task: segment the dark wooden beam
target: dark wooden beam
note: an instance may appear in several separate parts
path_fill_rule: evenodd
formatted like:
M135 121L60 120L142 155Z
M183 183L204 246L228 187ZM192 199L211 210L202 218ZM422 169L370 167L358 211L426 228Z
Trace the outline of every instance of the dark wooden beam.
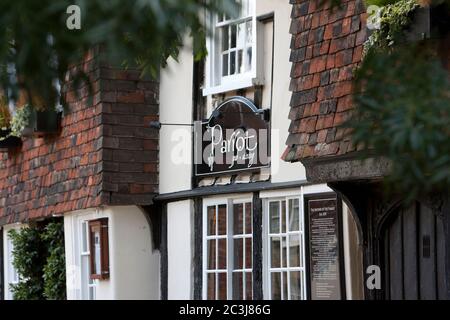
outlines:
M237 184L232 184L224 186L217 186L201 187L190 190L158 195L154 199L155 202L177 201L214 195L227 194L248 193L269 190L278 190L292 188L298 188L302 186L312 185L305 180L301 181L286 182L280 183L260 182Z
M259 195L259 192L255 192L253 195L252 205L253 209L253 300L263 300L263 260L262 253L263 243L262 245L263 238L262 234L263 218L263 214L262 201Z
M194 300L202 300L203 280L203 203L202 198L195 198L194 201L194 265Z
M446 299L450 301L450 196L447 195L444 203L443 210L443 216L442 216L444 227L444 231L445 255L446 253L445 260L445 269L446 291Z

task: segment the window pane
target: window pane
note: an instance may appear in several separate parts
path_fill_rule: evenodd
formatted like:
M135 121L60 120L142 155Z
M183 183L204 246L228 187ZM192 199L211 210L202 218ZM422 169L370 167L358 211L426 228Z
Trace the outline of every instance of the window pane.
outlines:
M8 235L7 239L8 255L8 271L9 269L8 281L10 284L14 284L19 282L19 279L17 271L13 264L12 265L14 258L13 256L14 246L11 238Z
M246 288L245 299L248 300L252 300L253 298L253 283L252 272L246 272L245 274Z
M245 66L245 71L249 71L253 68L251 68L252 64L252 49L253 48L249 47L246 49Z
M243 209L243 204L235 204L233 207L233 214L234 234L236 235L243 234Z
M245 204L245 233L248 234L252 234L252 228L253 224L252 215L252 204L249 202Z
M283 298L284 300L288 300L288 281L287 272L283 272Z
M218 242L218 269L223 270L225 270L227 267L227 250L226 239L219 239Z
M236 48L237 38L237 25L231 25L231 38L230 49L232 48Z
M209 270L213 270L216 269L216 240L208 240L207 243L208 243L207 246L208 254L207 252L208 261L207 265Z
M243 269L243 239L235 239L234 242L234 269Z
M297 199L290 199L289 202L289 230L292 231L298 231L299 229L299 200Z
M271 295L272 295L271 299L274 300L280 300L281 298L281 273L275 272L277 273L271 273Z
M239 50L238 53L238 60L237 69L237 73L241 73L245 72L243 65L243 50Z
M274 268L279 268L280 266L280 239L277 237L272 237L271 240L271 267Z
M303 267L304 266L303 259L303 241L300 240L299 253L300 263L300 267Z
M286 231L286 201L282 201L281 206L281 219L282 229L282 233L285 233Z
M270 226L270 233L278 233L280 232L279 213L279 202L270 202L269 207L269 212L270 222L269 220Z
M95 287L91 286L89 288L89 295L88 299L90 300L94 300L96 299L95 296Z
M227 209L226 205L219 205L218 208L218 235L226 235L227 233Z
M252 268L252 240L251 238L247 238L246 240L245 238L245 268L250 269Z
M86 222L82 222L82 227L81 225L82 233L82 252L88 252L89 250L88 245L87 228L87 224Z
M243 273L241 272L234 272L233 275L233 299L236 300L242 300L243 298Z
M241 17L242 15L242 8L243 10L242 2L246 2L246 0L242 1L243 0L233 0L233 2L236 6L236 7L238 10L238 17Z
M248 21L247 23L246 21L246 35L247 45L249 45L251 46L253 42L253 38L252 29L253 31L252 25L252 21Z
M291 294L290 299L293 300L299 300L302 298L301 289L301 273L299 272L290 272L290 290Z
M249 1L243 1L241 9L241 16L244 17L249 15L250 14Z
M287 252L287 237L282 237L282 245L281 243L282 249L282 258L281 256L282 262L282 267L287 267L287 257L288 259Z
M209 273L207 276L207 299L210 300L215 300L216 284L216 274L214 273Z
M90 260L89 255L85 255L81 256L81 287L82 299L84 300L88 300L89 298L89 285L91 281L90 278L90 269L89 271Z
M227 273L219 273L218 276L218 299L221 300L226 300L227 298Z
M228 74L228 54L224 54L222 57L222 76L227 76Z
M289 250L290 260L289 258L290 267L299 267L300 265L300 249L299 247L300 243L300 239L299 235L290 235L289 238Z
M95 230L92 237L94 240L94 250L93 254L91 251L91 255L94 255L95 259L95 263L94 266L95 270L93 270L93 273L96 274L101 274L101 247L100 234L100 230Z
M236 51L232 51L230 54L230 75L231 75L235 74L236 70Z
M245 23L242 23L238 25L238 35L237 44L237 48L244 48L245 46L245 35L246 37L245 31L245 27L246 29Z
M223 27L222 29L221 27L222 35L222 52L227 51L229 48L229 28L227 27Z
M207 226L208 224L207 230L207 234L210 235L216 235L216 207L214 206L209 206L207 209Z

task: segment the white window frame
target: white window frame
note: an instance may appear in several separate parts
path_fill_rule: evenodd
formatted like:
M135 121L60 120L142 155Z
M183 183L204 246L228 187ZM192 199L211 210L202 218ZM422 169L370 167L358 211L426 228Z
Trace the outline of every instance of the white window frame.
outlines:
M7 237L7 244L8 263L9 261L8 268L8 281L10 285L13 284L18 284L19 282L19 276L17 271L13 265L12 263L13 259L13 253L14 247L12 241L12 240L8 235Z
M3 229L4 235L4 253L5 251L4 260L4 296L5 300L13 300L13 296L11 290L10 285L17 284L20 282L19 276L17 272L12 263L13 259L12 252L14 250L11 238L9 237L8 232L11 230L18 230L27 226L23 225L17 225Z
M240 199L238 200L231 200L231 208L230 212L227 212L228 216L231 217L231 242L232 244L230 250L226 253L231 255L230 265L231 273L231 284L233 281L233 273L244 273L246 277L249 272L253 275L253 237L253 212L251 212L252 221L251 222L251 230L250 234L246 233L246 213L245 204L250 202L251 206L251 210L253 211L253 206L252 199ZM233 229L234 223L234 205L241 204L243 205L243 234L235 235ZM243 269L234 269L234 239L243 239ZM252 255L252 263L251 268L247 268L245 259L246 255L246 245L245 241L248 239L251 239ZM243 300L246 300L246 279L247 278L243 278ZM233 289L231 285L231 299L233 295ZM254 293L252 287L252 298ZM253 279L252 282L253 285Z
M299 272L302 276L300 280L301 284L301 300L307 300L307 294L306 255L305 232L304 209L303 194L301 193L298 195L280 196L268 198L265 199L263 218L263 239L264 243L263 247L264 283L264 297L269 300L272 299L272 295L271 274L274 272L281 272L281 290L282 300L290 300L291 298L290 280L288 283L288 298L283 297L283 273L287 272L288 276L290 271ZM287 245L286 254L287 258L286 267L282 267L281 260L282 250L280 253L280 268L271 268L271 237L274 236L285 237L289 240L289 235L295 235L300 234L301 257L303 264L298 267L289 267L290 247ZM282 201L285 201L286 225L286 231L282 233L281 214L280 215L280 233L270 233L270 202L279 202L281 209ZM289 200L298 200L299 206L299 232L293 232L289 231L288 220Z
M204 96L232 91L250 87L257 85L263 85L262 61L263 49L262 44L263 38L261 33L262 29L259 25L256 15L256 0L244 0L248 2L250 15L236 19L218 22L218 15L206 13L206 21L210 28L212 34L207 39L207 49L209 54L206 59L205 74L205 86L202 92ZM221 44L222 42L221 35L218 31L220 27L241 23L245 21L252 21L252 63L249 71L226 76L222 76L222 55Z
M227 273L227 300L233 299L233 271L237 272L241 271L246 272L253 272L254 261L252 256L252 269L245 268L245 264L243 265L244 269L238 269L234 270L234 239L239 238L249 238L248 234L237 235L235 236L233 232L233 205L235 204L252 203L252 196L246 196L244 197L232 197L208 199L204 199L202 211L203 225L202 232L203 236L202 243L203 251L202 274L202 296L205 301L207 298L207 275L210 273ZM217 239L226 239L227 255L227 268L225 272L221 270L209 270L207 267L208 257L207 244L208 240ZM207 236L207 208L213 206L217 207L221 205L227 205L227 219L226 226L227 234L224 236L217 235ZM253 247L253 226L251 238L252 240L252 249ZM218 297L216 285L216 299ZM244 282L244 293L245 291L245 280ZM216 255L217 253L217 243L216 245ZM244 251L245 249L245 242L244 244Z
M96 292L98 281L96 280L90 279L90 254L89 231L89 220L85 219L78 219L79 241L79 248L80 270L80 281L81 289L80 291L82 300L96 300ZM84 250L83 246L84 242L86 245L86 249ZM89 283L85 283L87 277ZM83 237L87 237L84 240Z

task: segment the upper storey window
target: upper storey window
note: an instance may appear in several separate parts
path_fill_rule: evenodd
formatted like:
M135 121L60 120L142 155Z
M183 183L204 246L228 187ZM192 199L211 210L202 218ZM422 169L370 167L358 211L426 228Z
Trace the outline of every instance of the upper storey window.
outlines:
M208 20L211 25L212 35L207 41L208 50L209 54L207 59L206 68L206 85L204 91L204 95L215 94L250 87L257 84L257 61L258 57L257 46L257 26L255 0L236 0L240 8L240 12L236 18L231 18L225 14L209 16Z

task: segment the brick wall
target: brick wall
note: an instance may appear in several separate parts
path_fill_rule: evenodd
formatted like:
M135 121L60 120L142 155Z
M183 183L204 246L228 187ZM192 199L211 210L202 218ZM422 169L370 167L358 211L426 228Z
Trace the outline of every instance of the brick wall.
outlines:
M88 72L92 83L92 91L86 85L76 88L69 77L62 90L66 98L68 109L63 119L61 133L52 137L24 139L23 146L18 150L0 154L0 225L74 211L106 205L151 205L154 194L158 192L158 131L149 127L147 122L158 119L158 82L140 79L138 71L114 69L99 63L94 53L90 53L82 64L73 68L83 68Z
M292 91L289 136L286 142L287 146L282 158L287 161L296 161L306 158L339 155L354 151L354 147L350 142L346 129L338 127L349 117L352 107L351 95L352 87L352 71L361 59L363 44L367 37L367 30L365 26L366 14L362 0L342 0L342 8L332 12L328 5L319 6L318 1L310 0L289 0L293 4L291 28L292 39L291 46L291 58L292 65L290 90Z

